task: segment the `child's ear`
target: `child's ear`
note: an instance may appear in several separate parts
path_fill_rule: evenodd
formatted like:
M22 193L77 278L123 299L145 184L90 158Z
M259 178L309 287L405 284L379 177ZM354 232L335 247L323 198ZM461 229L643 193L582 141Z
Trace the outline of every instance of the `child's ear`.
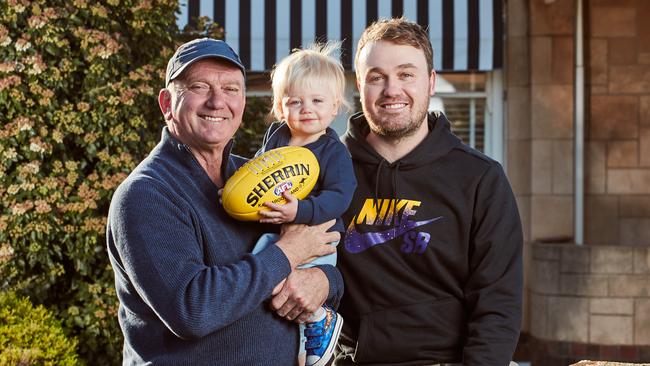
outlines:
M282 107L282 103L278 102L277 101L275 108L275 112L277 113L274 113L276 119L277 118L279 120L284 120L285 118L284 112Z
M337 116L341 107L341 100L336 100L334 104L335 109L334 107L332 114L333 116Z

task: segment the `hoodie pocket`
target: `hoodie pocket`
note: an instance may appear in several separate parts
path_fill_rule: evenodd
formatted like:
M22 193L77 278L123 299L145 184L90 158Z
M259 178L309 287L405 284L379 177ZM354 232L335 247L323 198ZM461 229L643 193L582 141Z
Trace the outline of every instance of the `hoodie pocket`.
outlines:
M354 357L354 361L360 363L367 362L388 363L421 360L452 361L459 357L466 326L466 319L462 304L455 298L442 299L377 311L364 315L361 319L358 340Z

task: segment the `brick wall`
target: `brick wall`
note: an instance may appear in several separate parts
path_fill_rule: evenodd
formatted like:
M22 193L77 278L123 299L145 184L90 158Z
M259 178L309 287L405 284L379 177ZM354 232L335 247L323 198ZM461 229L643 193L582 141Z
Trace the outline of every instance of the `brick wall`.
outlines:
M650 361L650 247L595 246L585 245L535 243L532 247L530 316L531 320L530 329L532 358L538 358L546 354L550 357L571 358L572 362L587 357L594 358L594 352L599 359L622 361ZM551 365L556 363L543 362L538 365Z
M585 176L586 185L585 210L585 241L587 245L650 247L650 20L650 0L584 0L585 9L586 115ZM507 1L506 85L507 97L507 172L516 195L524 228L525 248L526 287L524 331L531 329L531 295L532 243L543 238L573 237L573 99L574 57L573 50L575 0L529 0L525 1Z

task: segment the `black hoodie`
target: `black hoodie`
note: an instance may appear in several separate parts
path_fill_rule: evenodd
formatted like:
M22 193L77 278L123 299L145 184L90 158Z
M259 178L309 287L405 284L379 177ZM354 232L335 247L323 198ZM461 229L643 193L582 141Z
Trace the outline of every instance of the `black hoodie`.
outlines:
M339 310L345 320L341 342L343 353L338 356L337 365L353 364L374 365L418 365L448 362L461 362L466 365L508 365L518 340L522 308L522 230L515 199L501 166L495 161L462 143L450 130L450 124L442 113L430 114L428 118L429 133L421 143L403 158L390 164L365 141L370 129L362 113L351 116L344 142L351 152L358 184L351 206L343 217L347 230L344 240L338 246L339 266L346 288Z

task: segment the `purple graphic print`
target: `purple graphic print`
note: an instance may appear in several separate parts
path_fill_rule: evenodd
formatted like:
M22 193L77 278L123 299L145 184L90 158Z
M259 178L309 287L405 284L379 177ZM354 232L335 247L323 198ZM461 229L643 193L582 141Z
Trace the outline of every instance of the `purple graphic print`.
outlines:
M443 218L444 217L440 216L432 219L420 221L402 220L399 226L393 227L387 230L376 232L359 233L353 222L347 229L345 240L345 249L350 253L354 254L362 252L378 244L382 244L405 234L420 226L425 225ZM422 251L418 250L414 252L421 253Z

